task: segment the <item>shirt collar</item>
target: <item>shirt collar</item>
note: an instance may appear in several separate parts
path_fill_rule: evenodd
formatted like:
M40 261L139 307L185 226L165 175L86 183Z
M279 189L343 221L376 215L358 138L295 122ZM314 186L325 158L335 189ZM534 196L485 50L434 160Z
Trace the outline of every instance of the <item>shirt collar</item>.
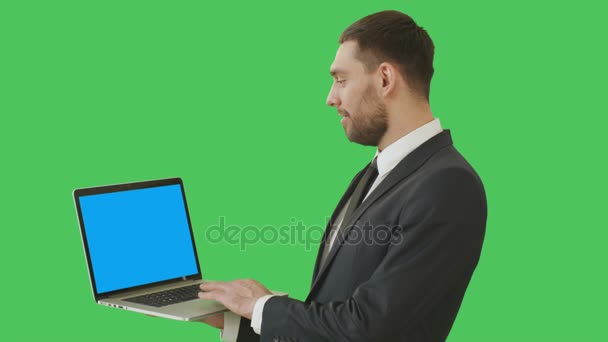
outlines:
M425 142L443 131L439 119L435 119L430 122L418 128L402 137L388 146L382 152L376 151L375 157L377 157L378 175L378 179L389 172L403 159L414 150Z

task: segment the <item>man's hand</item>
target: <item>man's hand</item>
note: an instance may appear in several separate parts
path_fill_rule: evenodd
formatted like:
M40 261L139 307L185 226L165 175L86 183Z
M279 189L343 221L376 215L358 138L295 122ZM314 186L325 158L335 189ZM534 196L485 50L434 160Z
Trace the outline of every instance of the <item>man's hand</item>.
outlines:
M219 313L221 314L218 314L201 319L199 322L205 323L216 328L220 329L224 329L224 313Z
M230 282L207 282L200 285L200 289L204 292L199 292L199 297L202 299L218 301L231 311L240 316L247 318L251 320L255 303L261 297L265 295L272 294L268 289L258 282L252 279L241 279Z
M223 329L224 327L224 313L216 314L217 315L210 316L196 321L203 323L204 323L219 329ZM157 317L157 316L146 314L146 316L153 317Z

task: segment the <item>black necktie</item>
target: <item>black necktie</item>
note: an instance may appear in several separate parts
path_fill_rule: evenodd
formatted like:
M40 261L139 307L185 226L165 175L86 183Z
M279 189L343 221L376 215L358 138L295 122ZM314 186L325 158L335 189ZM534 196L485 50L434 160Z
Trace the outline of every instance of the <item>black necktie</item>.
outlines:
M335 225L329 229L331 229L326 239L323 253L321 263L320 265L323 265L329 253L331 240L334 230L341 228L361 203L365 197L378 175L377 162L375 157L366 170L352 194L339 228Z
M375 157L366 170L363 176L359 182L352 195L349 204L348 208L346 210L342 223L346 221L358 207L361 203L367 194L373 183L378 175L377 162Z

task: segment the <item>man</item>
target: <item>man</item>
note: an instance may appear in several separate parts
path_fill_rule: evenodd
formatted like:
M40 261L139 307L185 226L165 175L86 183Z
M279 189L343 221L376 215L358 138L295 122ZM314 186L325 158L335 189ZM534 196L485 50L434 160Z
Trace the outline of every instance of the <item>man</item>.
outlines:
M396 11L383 11L360 19L345 30L339 40L340 45L330 71L334 81L326 103L336 108L348 139L359 144L377 146L377 153L371 162L355 176L331 217L316 260L310 293L304 301L276 296L255 280L238 280L231 282L212 282L201 285L200 298L220 301L235 314L220 315L206 320L209 324L223 328L224 340L260 341L445 341L452 326L470 279L478 261L485 232L487 209L483 185L473 169L452 145L451 136L432 115L429 104L430 83L434 70L433 65L434 45L427 32L406 15Z

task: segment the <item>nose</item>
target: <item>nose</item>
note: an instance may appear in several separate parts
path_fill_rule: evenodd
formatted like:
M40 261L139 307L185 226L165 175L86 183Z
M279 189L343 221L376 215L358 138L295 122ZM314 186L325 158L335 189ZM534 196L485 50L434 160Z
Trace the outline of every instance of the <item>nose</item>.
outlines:
M335 91L333 85L330 89L330 91L326 100L327 105L329 106L336 107L336 108L340 105L340 101L338 97L336 96Z

